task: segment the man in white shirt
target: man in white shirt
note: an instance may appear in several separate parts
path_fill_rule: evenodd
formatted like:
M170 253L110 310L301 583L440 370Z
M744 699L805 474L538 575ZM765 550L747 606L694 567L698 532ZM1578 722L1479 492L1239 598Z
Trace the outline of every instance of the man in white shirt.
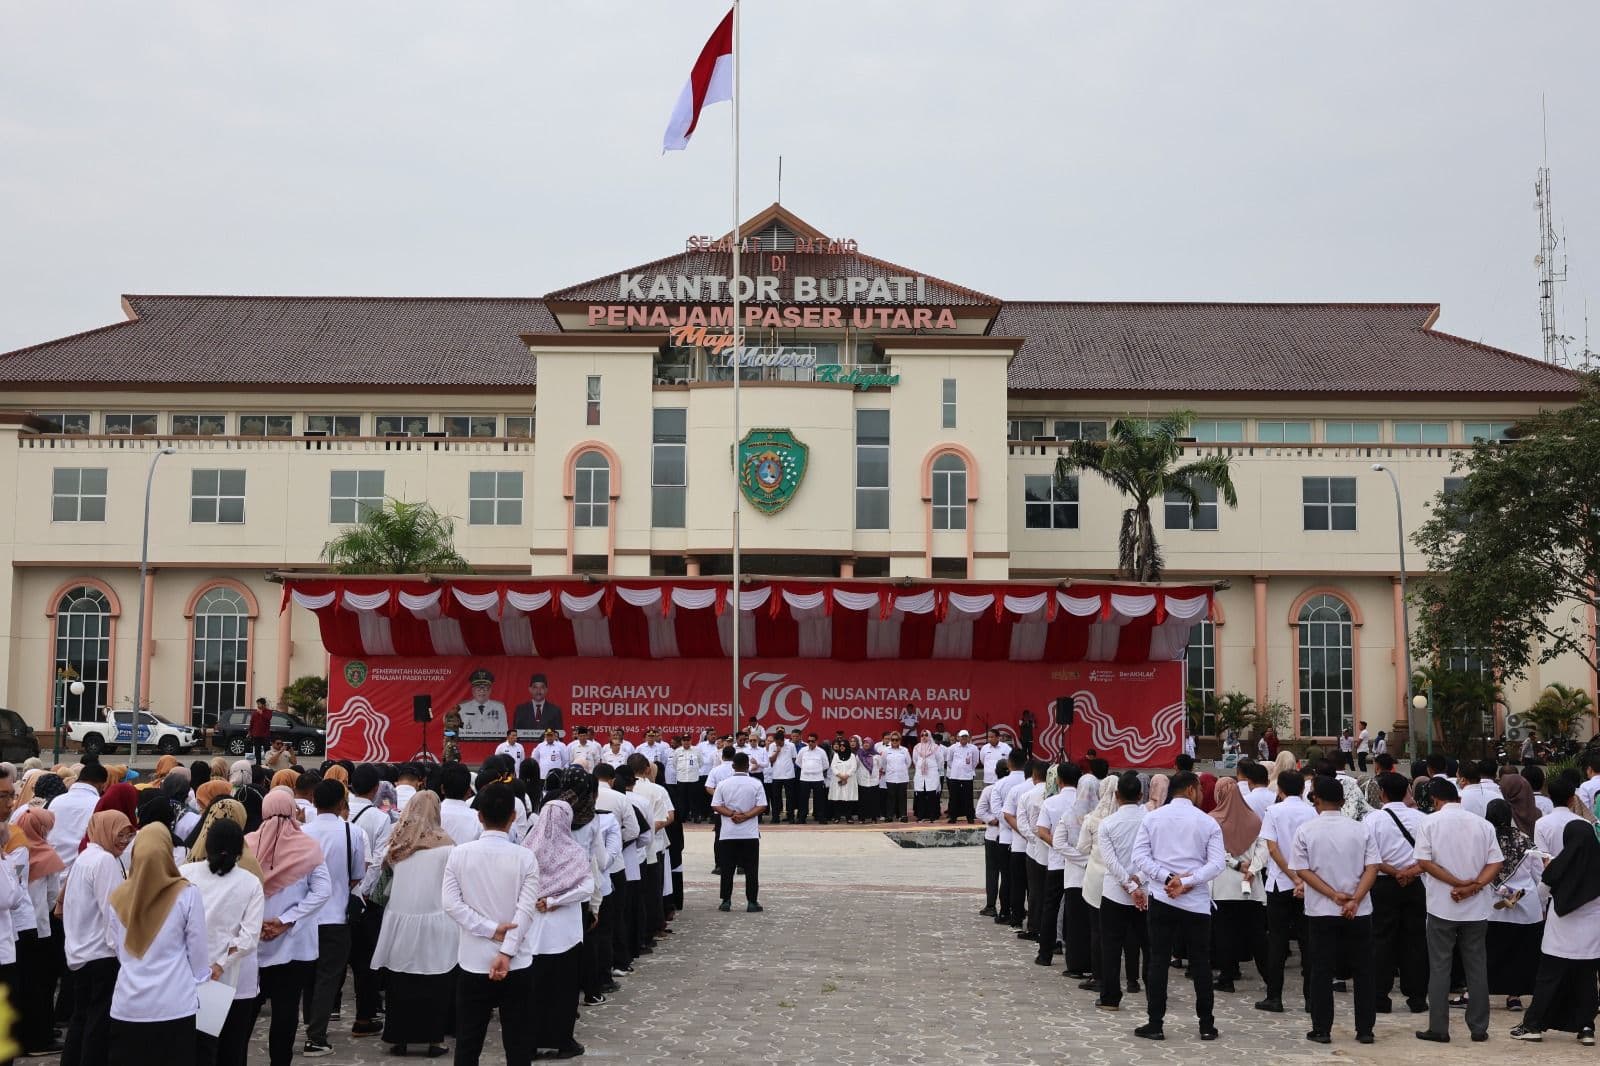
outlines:
M787 821L793 825L795 818L795 808L798 803L796 792L796 748L793 742L787 739L784 727L779 726L774 730L767 744L768 761L771 781L766 790L768 799L767 813L771 822L775 823L787 813Z
M568 746L568 766L579 766L592 773L600 763L601 747L591 736L587 726L576 726L575 731L575 738Z
M1007 837L1008 847L1007 881L1010 895L1010 917L1012 926L1021 930L1029 913L1043 903L1037 896L1030 896L1027 859L1028 838L1018 820L1023 798L1043 777L1036 777L1036 760L1029 758L1024 760L1024 770L1018 783L1007 790L1002 805L1002 821L1009 830Z
M1498 787L1493 785L1493 763L1489 764L1490 768L1487 782L1482 763L1463 758L1458 765L1458 784L1461 809L1485 818L1488 804L1493 798L1500 798Z
M1359 770L1363 773L1367 771L1368 758L1371 751L1371 739L1367 722L1362 720L1359 724L1359 732L1356 739L1356 751Z
M98 759L87 757L82 770L67 792L52 800L49 808L56 821L47 836L47 841L61 859L69 872L79 852L79 845L86 833L89 820L108 782L108 772Z
M546 729L543 741L535 746L529 755L539 767L539 775L541 782L549 778L550 774L571 765L572 753L568 746L561 743L554 729Z
M465 766L459 763L451 763L444 766L440 774L441 806L441 826L457 846L476 840L481 830L481 820L467 800L471 792L471 775Z
M634 753L634 746L623 738L623 730L614 728L610 732L607 745L601 748L599 755L600 760L615 768L625 763L628 757Z
M1576 810L1575 790L1578 783L1570 773L1562 773L1548 780L1547 787L1553 810L1537 819L1533 836L1536 849L1549 856L1552 861L1563 849L1563 836L1566 824L1572 821L1581 819Z
M1132 857L1134 867L1152 889L1147 920L1151 963L1147 977L1148 1023L1135 1029L1135 1035L1145 1039L1164 1040L1164 1018L1167 1002L1168 967L1161 962L1172 958L1174 946L1187 947L1181 953L1188 959L1195 989L1195 1007L1202 1041L1216 1040L1211 955L1211 910L1210 883L1223 871L1226 856L1219 823L1196 806L1201 790L1198 778L1191 772L1181 772L1173 776L1168 804L1144 817L1136 834Z
M652 831L651 853L643 872L645 940L652 944L660 930L665 927L663 893L671 874L666 871L667 834L665 829L673 823L675 813L667 790L655 781L657 769L641 750L629 758L628 765L635 775L634 796L648 805L647 817Z
M1042 802L1034 832L1048 848L1036 965L1052 965L1058 919L1061 927L1067 974L1082 980L1095 969L1089 951L1087 909L1081 900L1085 862L1076 847L1080 827L1078 786L1082 773L1075 764L1064 762L1057 766L1058 792ZM1067 901L1063 917L1063 900Z
M1424 820L1415 846L1415 858L1424 871L1428 913L1427 934L1429 957L1429 1028L1416 1034L1419 1039L1440 1042L1448 1041L1452 958L1458 949L1469 993L1465 1020L1475 1042L1486 1040L1490 1020L1486 948L1486 928L1494 894L1484 891L1499 871L1504 859L1492 824L1464 809L1454 785L1442 779L1434 781L1429 790L1436 812Z
M1050 845L1036 834L1035 829L1044 800L1045 782L1048 766L1042 761L1034 761L1028 786L1019 791L1016 804L1016 828L1023 841L1024 875L1027 879L1029 906L1024 930L1017 934L1018 939L1037 941L1045 936L1047 865ZM1049 938L1054 941L1055 915L1049 917Z
M1267 844L1269 859L1266 880L1267 897L1268 953L1265 979L1266 993L1255 1009L1276 1013L1283 1013L1282 994L1289 941L1292 934L1296 939L1299 958L1306 958L1303 913L1303 891L1300 880L1290 867L1289 858L1295 834L1302 825L1315 817L1316 811L1303 799L1304 779L1298 771L1286 770L1279 774L1277 782L1279 801L1270 808L1263 821L1260 837ZM1302 966L1302 993L1309 1003L1309 970Z
M318 955L305 1012L306 1040L301 1053L308 1058L331 1054L327 1031L334 1003L341 987L351 948L351 931L346 917L352 892L360 885L367 871L367 839L365 833L340 817L348 798L343 783L329 779L318 782L312 796L318 815L304 826L304 833L320 844L333 891L314 918L318 928Z
M1262 763L1249 759L1241 759L1236 766L1236 781L1245 803L1258 817L1264 818L1268 809L1277 801L1277 794L1268 784L1269 775L1267 769Z
M535 1050L530 1007L534 993L531 980L532 950L529 941L537 909L538 864L532 850L513 844L505 833L514 816L514 795L506 784L488 785L479 799L480 837L454 848L446 863L442 886L443 909L462 930L458 958L455 1019L455 1062L475 1065L480 1059L491 1012L498 1008L507 1066L524 1066L532 1061Z
M362 920L351 928L351 968L356 992L356 1020L352 1028L353 1037L381 1034L382 1024L376 1019L381 1000L378 979L370 965L382 924L382 908L376 906L368 899L384 867L379 857L386 854L394 825L388 813L375 804L381 777L377 765L361 763L350 773L351 791L348 809L349 823L365 833L368 846L368 868L356 893L367 903Z
M879 755L881 774L880 780L885 790L886 810L890 821L907 822L907 798L911 781L912 760L910 751L905 748L898 733L892 732L887 736L888 746Z
M1027 787L1027 761L1020 753L1006 759L1010 772L997 783L991 805L996 815L1001 866L1000 879L1000 922L1019 929L1023 921L1026 890L1025 876L1018 868L1015 823L1015 804L1013 800L1009 812L1006 807L1007 800L1018 790ZM883 754L885 758L898 747L892 744Z
M797 770L799 795L796 804L798 824L806 824L808 812L820 823L827 821L827 774L832 758L830 752L819 745L817 733L812 732L805 737L805 746L796 753L795 762Z
M1146 809L1141 801L1142 785L1136 773L1127 772L1117 780L1117 809L1100 823L1098 841L1106 869L1100 909L1100 957L1095 964L1101 979L1097 1008L1107 1011L1119 1011L1123 992L1120 972L1126 957L1127 971L1127 990L1131 993L1140 992L1138 946L1145 941L1145 914L1150 902L1145 883L1133 866L1133 849ZM1132 953L1124 954L1127 944L1136 945Z
M1577 788L1576 795L1582 810L1595 813L1597 796L1600 796L1600 754L1589 754L1582 765L1585 779Z
M612 977L633 973L628 921L632 918L623 914L628 897L626 891L626 853L633 849L640 832L639 821L627 796L613 788L615 770L603 764L594 771L598 786L595 802L596 811L610 814L617 823L621 848L603 872L610 882L611 891L603 897L597 936L603 930L610 944L596 954L602 959L609 960L608 974Z
M997 760L1008 759L1012 750L1010 745L1001 740L997 730L989 729L986 734L986 742L980 749L980 760L983 770L983 779L986 784L993 784L1006 774L997 773Z
M1343 815L1344 790L1336 779L1318 775L1313 785L1317 816L1297 830L1289 863L1306 887L1304 902L1308 934L1309 957L1304 961L1311 971L1311 1029L1306 1038L1316 1043L1331 1044L1334 968L1342 945L1348 947L1354 979L1354 1017L1358 1043L1372 1044L1376 1013L1373 983L1373 905L1369 895L1378 873L1378 850L1361 823Z
M759 881L759 818L766 808L764 790L760 782L749 776L749 758L745 752L734 754L731 773L717 785L712 800L712 808L721 820L718 862L721 874L719 911L730 911L735 869L745 870L746 912L759 912L764 909L758 901Z
M644 755L653 764L664 764L669 761L670 749L666 743L662 740L660 730L654 727L646 728L643 743L635 750Z
M1378 855L1378 875L1372 891L1376 1010L1379 1014L1392 1012L1391 992L1398 969L1400 989L1412 1014L1427 1010L1426 899L1419 866L1415 863L1414 846L1425 816L1405 803L1409 783L1401 774L1387 773L1377 776L1382 806L1361 821Z
M527 756L527 750L518 738L518 731L513 727L507 731L505 739L495 748L494 755L509 756L513 763L513 774L519 776L522 763Z
M681 813L681 820L696 823L700 822L698 797L702 789L703 773L701 769L699 752L689 742L689 738L686 734L679 737L672 752L678 796L678 806Z
M976 805L977 818L985 827L984 841L985 861L985 885L986 905L979 911L980 916L992 917L998 925L1005 921L996 907L999 896L1001 871L1006 857L999 844L999 828L1000 813L994 802L998 788L997 784L988 784L983 790ZM1009 774L1009 765L1002 759L997 762L1002 771L1002 776Z
M949 805L947 823L954 824L959 817L966 817L969 825L975 823L974 792L974 779L982 758L981 752L971 741L969 730L963 729L957 732L956 743L946 750L946 774L949 790Z

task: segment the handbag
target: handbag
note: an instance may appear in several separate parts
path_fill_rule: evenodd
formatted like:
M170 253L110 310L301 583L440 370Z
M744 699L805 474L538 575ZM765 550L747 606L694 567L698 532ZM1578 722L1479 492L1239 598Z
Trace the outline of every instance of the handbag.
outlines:
M348 894L346 913L346 923L352 927L360 924L365 914L366 908L366 902L356 893L351 890ZM347 879L353 866L353 849L350 826L347 822L345 826L347 861Z
M393 874L393 867L385 863L382 868L367 901L369 906L380 909L386 907L392 894Z

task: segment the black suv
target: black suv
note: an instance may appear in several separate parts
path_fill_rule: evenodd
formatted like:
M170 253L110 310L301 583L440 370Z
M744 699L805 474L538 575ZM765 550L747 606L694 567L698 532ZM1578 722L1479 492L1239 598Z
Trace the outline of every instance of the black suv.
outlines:
M41 752L40 744L33 730L18 712L0 708L0 760L19 764L27 759L40 756Z
M302 756L324 755L326 748L325 731L309 724L295 716L281 711L273 711L271 723L272 738L284 740L290 751ZM213 744L236 758L253 752L249 734L250 708L238 708L222 712L215 727Z

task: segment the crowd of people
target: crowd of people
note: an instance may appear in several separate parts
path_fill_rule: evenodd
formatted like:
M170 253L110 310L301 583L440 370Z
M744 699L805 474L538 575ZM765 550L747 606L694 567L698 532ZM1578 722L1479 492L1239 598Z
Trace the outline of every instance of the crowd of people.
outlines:
M1427 1017L1418 1040L1449 1042L1452 1010L1460 1009L1470 1040L1487 1041L1495 1000L1520 1015L1509 1036L1539 1042L1551 1030L1574 1033L1582 1044L1593 1046L1600 958L1600 755L1588 755L1581 769L1547 776L1543 767L1429 756L1402 774L1392 755L1367 748L1374 772L1364 783L1351 772L1352 760L1321 759L1305 767L1287 750L1269 762L1241 759L1232 777L1196 772L1192 756L1179 756L1173 774L1115 774L1098 758L1053 764L1007 752L997 761L975 806L985 828L986 904L979 914L1015 931L1045 967L1062 951L1065 975L1105 1012L1120 1012L1124 994L1144 994L1147 1017L1135 1036L1164 1040L1169 976L1177 970L1193 983L1199 1038L1216 1040L1215 995L1243 993L1247 979L1261 982L1255 1009L1278 1014L1298 1004L1310 1016L1309 1041L1331 1043L1336 993L1349 992L1357 1041L1373 1043L1376 1014L1404 1010ZM1291 943L1299 959L1299 1002L1284 997Z

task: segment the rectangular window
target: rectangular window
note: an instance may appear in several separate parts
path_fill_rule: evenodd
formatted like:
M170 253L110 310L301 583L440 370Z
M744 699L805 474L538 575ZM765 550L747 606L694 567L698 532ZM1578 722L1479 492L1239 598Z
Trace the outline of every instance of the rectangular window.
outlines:
M1203 700L1207 711L1202 714L1201 732L1208 736L1218 734L1211 698L1215 696L1216 667L1215 627L1213 622L1207 620L1192 626L1190 632L1190 640L1185 653L1186 686Z
M590 426L600 426L601 410L601 378L597 375L591 375L586 377L586 424Z
M154 435L158 433L158 416L153 412L113 412L104 415L104 434Z
M1107 439L1107 423L1103 420L1054 420L1054 434L1058 439L1066 441L1076 440L1103 441Z
M1303 477L1303 499L1304 529L1308 531L1352 531L1356 529L1356 479L1348 477Z
M1025 501L1025 527L1031 529L1079 529L1079 481L1074 475L1058 483L1052 474L1026 475L1024 479Z
M1197 443L1213 443L1224 442L1231 443L1242 442L1244 438L1243 421L1232 420L1200 419L1190 423L1188 436L1192 437Z
M171 417L171 433L175 436L203 436L222 435L226 433L227 419L225 414L220 412L208 413L174 413Z
M505 416L505 434L506 438L523 439L533 439L535 420L532 416Z
M245 488L246 474L245 470L193 470L191 474L191 523L238 524L244 521Z
M1502 441L1511 439L1510 434L1513 424L1508 422L1466 422L1463 427L1465 439L1470 442L1483 441Z
M957 406L957 384L956 379L946 379L942 380L942 428L956 428Z
M35 412L35 417L48 424L46 432L58 434L89 434L91 417L88 412L55 412Z
M965 463L956 456L946 454L937 460L931 473L932 511L932 521L934 530L964 530L967 526L967 511L966 470Z
M1312 429L1310 421L1257 421L1257 441L1264 443L1310 443L1312 439Z
M1218 530L1218 512L1216 487L1207 481L1194 481L1193 487L1201 502L1197 514L1191 507L1189 502L1180 494L1171 490L1166 493L1164 502L1165 526L1168 530Z
M105 518L107 471L103 468L54 468L52 483L52 522L103 522Z
M374 419L374 435L379 437L392 436L422 436L430 430L430 417L425 414L375 414Z
M309 434L338 437L358 437L362 435L362 416L355 414L306 414L305 431Z
M686 515L686 408L661 408L653 410L652 477L652 525L661 528L684 528Z
M494 415L460 415L456 416L445 416L443 420L443 430L448 437L463 437L492 438L497 435L498 417Z
M1397 421L1393 423L1394 442L1398 444L1443 445L1449 443L1449 428L1447 423L1437 422Z
M361 521L369 512L381 509L383 504L385 473L381 470L335 470L330 472L330 522L337 524L351 524Z
M855 525L857 529L889 529L889 470L890 412L881 410L857 410L856 415L856 478Z
M474 471L469 474L469 523L473 525L520 525L522 521L523 499L523 473L515 471Z
M1373 421L1327 421L1325 425L1326 442L1337 444L1374 444L1381 442L1381 424Z
M1030 441L1037 437L1046 435L1044 419L1014 419L1007 422L1007 432L1008 440L1015 441Z
M239 435L253 437L286 437L293 435L293 423L294 419L292 414L239 414Z

